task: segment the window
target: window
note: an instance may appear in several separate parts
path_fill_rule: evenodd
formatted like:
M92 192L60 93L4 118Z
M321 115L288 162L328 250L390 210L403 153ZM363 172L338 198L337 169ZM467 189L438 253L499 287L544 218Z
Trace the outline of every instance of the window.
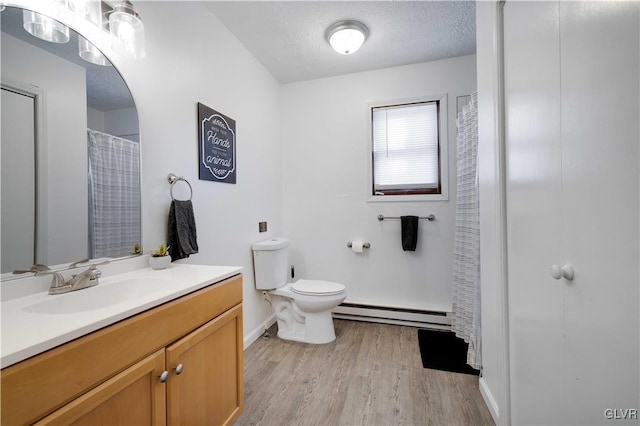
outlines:
M442 194L442 173L440 161L441 152L440 139L440 118L441 100L371 107L372 136L372 196L435 194Z

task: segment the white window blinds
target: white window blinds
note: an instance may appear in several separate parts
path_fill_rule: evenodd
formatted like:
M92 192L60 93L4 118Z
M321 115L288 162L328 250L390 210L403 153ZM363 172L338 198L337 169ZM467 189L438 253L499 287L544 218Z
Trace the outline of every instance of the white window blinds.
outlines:
M374 192L392 191L431 190L439 188L438 109L438 102L426 102L413 104L378 107L372 108L372 123Z

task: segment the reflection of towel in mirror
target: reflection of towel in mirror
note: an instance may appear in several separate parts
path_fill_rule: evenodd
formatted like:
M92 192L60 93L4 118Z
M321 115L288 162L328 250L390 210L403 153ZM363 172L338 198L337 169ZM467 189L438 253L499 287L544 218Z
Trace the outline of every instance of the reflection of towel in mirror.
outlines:
M404 251L415 251L417 245L418 233L418 216L401 216L401 226L402 246Z
M178 200L173 200L171 204L168 221L168 237L169 253L173 261L189 257L192 254L198 253L197 236L192 202L189 200L184 201Z

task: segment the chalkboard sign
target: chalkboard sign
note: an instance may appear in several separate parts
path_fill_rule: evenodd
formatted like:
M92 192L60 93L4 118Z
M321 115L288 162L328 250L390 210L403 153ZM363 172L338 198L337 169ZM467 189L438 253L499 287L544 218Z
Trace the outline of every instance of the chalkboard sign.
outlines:
M198 102L199 146L199 178L202 180L208 180L236 184L236 124L234 120Z

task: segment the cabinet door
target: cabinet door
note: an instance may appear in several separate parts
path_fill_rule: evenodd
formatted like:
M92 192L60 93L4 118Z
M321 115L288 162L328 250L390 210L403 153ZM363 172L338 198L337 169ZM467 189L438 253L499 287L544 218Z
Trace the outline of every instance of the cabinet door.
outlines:
M223 425L232 424L239 415L243 407L243 357L242 305L239 304L167 348L167 368L171 374L167 384L167 420L169 425Z
M640 2L507 2L504 9L505 87L507 130L508 183L507 187L511 412L513 424L599 424L623 419L637 424L635 410L640 399L639 374L639 204L639 40ZM553 279L549 271L552 264L574 266L574 279Z
M638 237L639 177L639 37L640 2L581 2L560 2L560 32L562 65L563 191L563 244L571 249L555 263L570 263L575 269L575 280L561 283L566 289L565 306L565 390L566 406L572 408L571 422L585 424L606 420L605 410L640 408L639 303ZM638 424L638 420L627 415L626 421ZM612 419L614 423L625 423L620 419Z
M561 139L560 61L558 41L559 20L559 4L552 2L507 2L504 7L504 47L507 159L507 210L510 352L512 419L514 424L533 424L542 422L540 407L545 407L545 416L563 424L564 408L553 391L540 390L562 388L563 306L563 286L549 276L549 266L560 261L563 251L561 234L562 230L561 201L562 148Z
M160 381L159 377L164 370L165 362L164 348L139 362L36 423L38 425L59 424L76 425L166 425L165 400L165 384Z

